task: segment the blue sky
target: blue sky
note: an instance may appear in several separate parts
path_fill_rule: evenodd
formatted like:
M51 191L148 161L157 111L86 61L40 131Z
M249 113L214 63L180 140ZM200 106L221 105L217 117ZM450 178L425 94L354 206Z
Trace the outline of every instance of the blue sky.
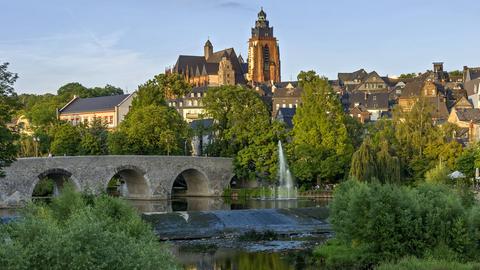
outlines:
M110 84L132 91L140 84L174 64L179 54L202 55L204 43L209 36L216 50L234 47L236 52L246 56L248 39L258 11L263 6L280 46L283 80L294 79L300 70L312 70L335 79L337 72L347 72L362 68L376 70L382 75L395 75L408 72L420 72L430 68L433 61L443 61L447 70L461 69L463 65L480 66L480 35L478 31L480 22L480 1L474 0L360 1L346 0L324 1L311 1L197 0L156 1L152 0L90 0L76 1L54 0L0 0L3 25L0 29L0 62L10 62L10 70L18 73L20 77L16 85L17 93L37 93L54 92L63 84L75 81L89 87Z

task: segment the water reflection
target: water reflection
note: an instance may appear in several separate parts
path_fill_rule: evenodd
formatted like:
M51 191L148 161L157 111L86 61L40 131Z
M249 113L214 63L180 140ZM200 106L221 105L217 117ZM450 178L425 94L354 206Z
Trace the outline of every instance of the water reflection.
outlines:
M241 199L233 200L229 198L217 197L180 197L167 200L158 200L154 201L140 200L129 200L130 204L137 208L139 212L164 212L187 211L199 211L222 210L257 209L284 208L322 207L328 205L328 199L318 198L291 200L271 200Z
M308 265L308 254L305 250L301 251L269 252L250 252L227 249L221 249L213 253L184 253L176 254L177 258L186 270L273 270L302 270L315 269Z

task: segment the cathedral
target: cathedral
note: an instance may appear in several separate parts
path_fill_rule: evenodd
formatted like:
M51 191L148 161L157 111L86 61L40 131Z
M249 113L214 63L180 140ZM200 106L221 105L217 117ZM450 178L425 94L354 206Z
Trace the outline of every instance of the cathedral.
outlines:
M280 82L280 63L279 48L277 40L273 34L273 27L269 27L269 22L266 18L267 16L262 7L262 10L258 13L258 17L249 40L248 55L248 68L247 81L253 85L265 83L275 83Z
M278 43L273 34L273 27L269 26L266 13L261 9L251 33L251 37L248 43L248 58L246 64L241 55L237 55L234 49L230 48L214 52L212 42L208 39L204 46L204 56L179 55L176 63L173 68L166 71L182 75L189 83L196 87L207 86L220 86L225 85L248 84L255 86L261 84L269 84L280 82L280 60Z

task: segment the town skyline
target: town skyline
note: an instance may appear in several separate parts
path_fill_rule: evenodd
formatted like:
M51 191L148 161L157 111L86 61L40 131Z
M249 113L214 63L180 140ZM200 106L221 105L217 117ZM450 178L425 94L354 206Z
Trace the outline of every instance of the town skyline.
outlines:
M53 93L63 84L75 81L89 87L111 84L131 92L147 79L173 65L178 54L198 55L202 53L203 44L209 37L216 51L232 47L246 59L248 38L259 10L262 5L279 41L282 70L282 81L294 80L301 70L313 70L334 80L338 72L350 72L363 68L369 71L375 70L384 76L394 76L402 73L423 72L435 61L445 61L445 70L461 70L464 65L473 66L480 60L471 56L478 38L470 34L467 26L475 24L474 15L476 1L462 1L453 6L444 1L426 1L419 4L412 1L394 9L392 4L375 1L361 6L350 1L340 1L336 3L325 3L319 4L308 1L303 4L285 2L276 6L273 1L205 1L201 4L189 1L180 1L173 3L149 3L135 8L125 2L111 2L95 3L95 9L91 9L93 2L87 2L83 5L50 2L43 6L32 1L26 1L19 3L6 3L7 20L16 22L18 28L0 30L3 38L0 42L0 53L20 77L16 87L18 93ZM378 11L382 15L371 17L364 13L368 10ZM409 33L402 33L401 28L409 29ZM342 10L339 13L320 10ZM369 31L374 31L377 37L373 38ZM444 16L448 10L448 21ZM301 7L309 6L308 10Z

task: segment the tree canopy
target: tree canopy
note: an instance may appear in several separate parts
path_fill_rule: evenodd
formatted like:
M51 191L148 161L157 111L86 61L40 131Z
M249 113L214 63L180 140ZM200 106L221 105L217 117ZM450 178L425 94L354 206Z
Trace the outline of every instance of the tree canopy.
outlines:
M211 132L213 139L207 150L208 154L212 156L235 157L235 168L237 176L246 179L252 180L256 179L272 181L276 179L277 163L277 141L285 139L286 135L285 127L279 123L272 121L266 105L257 93L250 89L240 86L223 86L217 87L209 88L203 101L206 112L206 116L215 119Z
M190 92L191 86L186 82L184 78L177 74L159 74L154 76L154 78L149 80L143 84L138 87L137 95L133 101L132 106L133 109L139 108L150 105L165 105L168 98L180 97Z
M341 104L339 98L328 83L328 80L319 76L313 71L301 72L298 77L300 85L303 89L302 98L302 104L298 107L295 115L293 119L294 124L291 151L294 157L292 169L296 177L303 181L335 181L342 178L350 162L350 158L354 150L351 138L349 136L348 123L347 116L344 112Z
M16 100L16 94L13 86L19 75L8 71L8 63L4 63L0 65L0 176L2 173L2 168L10 164L14 159L17 152L17 148L14 143L17 136L7 127L7 124L11 122L11 118L15 108L17 107Z
M108 141L111 154L124 154L128 153L133 154L154 155L163 155L183 154L186 147L186 141L189 137L189 131L186 123L178 112L174 108L170 108L164 105L151 105L138 108L130 112L125 119L120 125L117 131L112 134L113 138Z

